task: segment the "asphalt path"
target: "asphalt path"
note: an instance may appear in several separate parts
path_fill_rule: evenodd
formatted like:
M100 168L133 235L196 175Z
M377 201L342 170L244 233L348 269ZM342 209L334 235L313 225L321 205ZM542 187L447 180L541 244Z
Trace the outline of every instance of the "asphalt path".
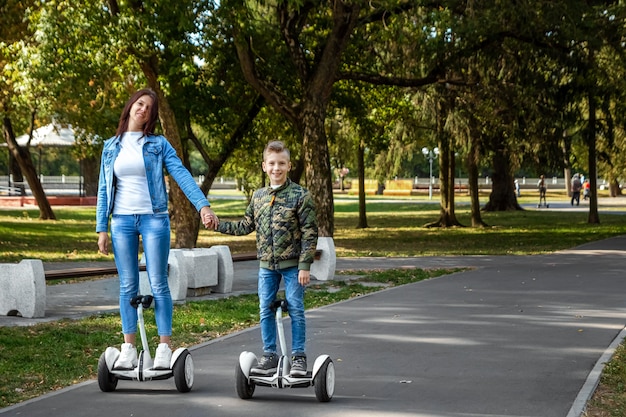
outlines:
M542 416L578 416L595 387L602 365L620 340L626 321L625 279L626 259L626 238L622 236L547 255L490 257L382 258L338 259L337 269L469 266L470 270L434 279L389 289L307 312L309 365L317 355L329 354L334 361L336 370L335 396L330 403L318 403L313 388L277 390L258 386L251 400L242 400L236 395L234 370L240 351L259 351L260 333L256 327L191 348L195 366L195 382L191 393L177 392L173 380L143 382L121 381L113 393L101 393L96 381L90 381L1 410L3 416L55 417L100 416L166 417L177 416L391 416ZM285 324L289 341L289 320Z

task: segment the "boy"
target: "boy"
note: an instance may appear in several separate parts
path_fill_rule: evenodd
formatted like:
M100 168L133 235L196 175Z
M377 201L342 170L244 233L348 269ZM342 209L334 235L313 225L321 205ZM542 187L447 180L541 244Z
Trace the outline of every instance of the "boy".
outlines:
M258 291L260 306L260 321L263 344L263 356L251 371L258 374L271 375L276 371L278 361L274 315L270 307L278 291L283 278L292 331L292 363L290 375L295 377L306 376L307 366L305 349L306 327L304 311L304 290L310 279L310 267L314 260L317 240L317 226L314 204L307 190L290 180L287 175L291 168L290 152L281 141L270 141L264 150L262 166L264 172L269 176L270 186L256 190L246 210L242 220L234 222L220 222L216 229L222 233L234 235L247 235L256 229L257 256L260 261L258 280Z

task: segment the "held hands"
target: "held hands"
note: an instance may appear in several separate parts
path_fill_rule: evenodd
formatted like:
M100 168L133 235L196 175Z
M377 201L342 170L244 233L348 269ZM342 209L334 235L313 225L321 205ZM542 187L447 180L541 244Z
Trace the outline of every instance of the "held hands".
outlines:
M219 219L215 213L207 206L201 208L200 214L202 222L205 228L215 230L217 230L219 223Z

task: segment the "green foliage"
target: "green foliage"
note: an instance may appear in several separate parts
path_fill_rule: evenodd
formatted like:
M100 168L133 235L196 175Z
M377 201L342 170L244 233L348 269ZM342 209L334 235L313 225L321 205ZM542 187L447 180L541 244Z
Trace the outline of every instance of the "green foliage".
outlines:
M25 90L29 95L38 94L32 101L38 103L34 128L47 124L52 117L59 123L72 124L75 133L77 145L74 149L74 158L79 159L98 158L102 140L113 135L121 109L130 89L134 87L133 79L142 84L137 67L126 57L117 59L121 52L118 44L111 40L107 22L108 14L100 2L76 1L62 1L44 2L40 8L30 10L24 17L34 35L29 48L24 55L22 72L34 84ZM42 103L50 103L43 109Z
M60 0L45 2L11 0L0 6L0 111L9 111L17 134L27 131L33 111L37 111L34 128L54 118L73 124L79 135L78 157L97 157L101 140L113 134L121 108L130 92L146 85L145 67L156 71L156 76L175 113L183 141L195 135L204 149L206 171L216 172L230 155L223 172L236 176L250 190L262 181L251 154L271 138L287 139L295 153L300 156L298 129L302 121L292 118L320 84L326 74L335 83L319 97L333 96L326 116L332 168L346 167L356 174L356 148L365 143L368 176L378 178L425 176L429 165L419 152L422 146L434 146L438 139L434 132L437 102L451 100L443 116L447 133L455 137L454 149L463 160L471 143L480 142L482 166L488 171L493 153L505 149L511 171L558 172L568 165L577 171L588 172L588 149L581 133L587 128L586 99L590 93L598 102L597 127L599 175L611 180L623 179L624 101L625 84L623 52L625 5L618 1L584 3L565 0L550 2L530 0L514 6L495 1L480 4L378 1L358 4L359 20L350 35L337 73L325 74L324 50L335 41L335 11L329 3L285 2L100 2ZM244 80L234 45L233 27L241 32L255 58L255 70L265 86L271 85L278 101L285 104L282 115L271 107L260 113L249 131L237 137L238 129L257 93ZM289 128L282 120L287 113L295 123Z

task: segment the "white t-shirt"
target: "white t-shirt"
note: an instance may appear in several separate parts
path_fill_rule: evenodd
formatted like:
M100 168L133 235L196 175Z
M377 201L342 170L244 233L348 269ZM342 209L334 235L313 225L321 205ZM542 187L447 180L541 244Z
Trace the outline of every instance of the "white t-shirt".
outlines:
M127 132L123 134L121 141L121 149L114 163L114 174L117 180L113 214L119 214L123 215L134 214L152 214L153 212L146 174L143 156L143 146L145 142L145 138L142 132Z

